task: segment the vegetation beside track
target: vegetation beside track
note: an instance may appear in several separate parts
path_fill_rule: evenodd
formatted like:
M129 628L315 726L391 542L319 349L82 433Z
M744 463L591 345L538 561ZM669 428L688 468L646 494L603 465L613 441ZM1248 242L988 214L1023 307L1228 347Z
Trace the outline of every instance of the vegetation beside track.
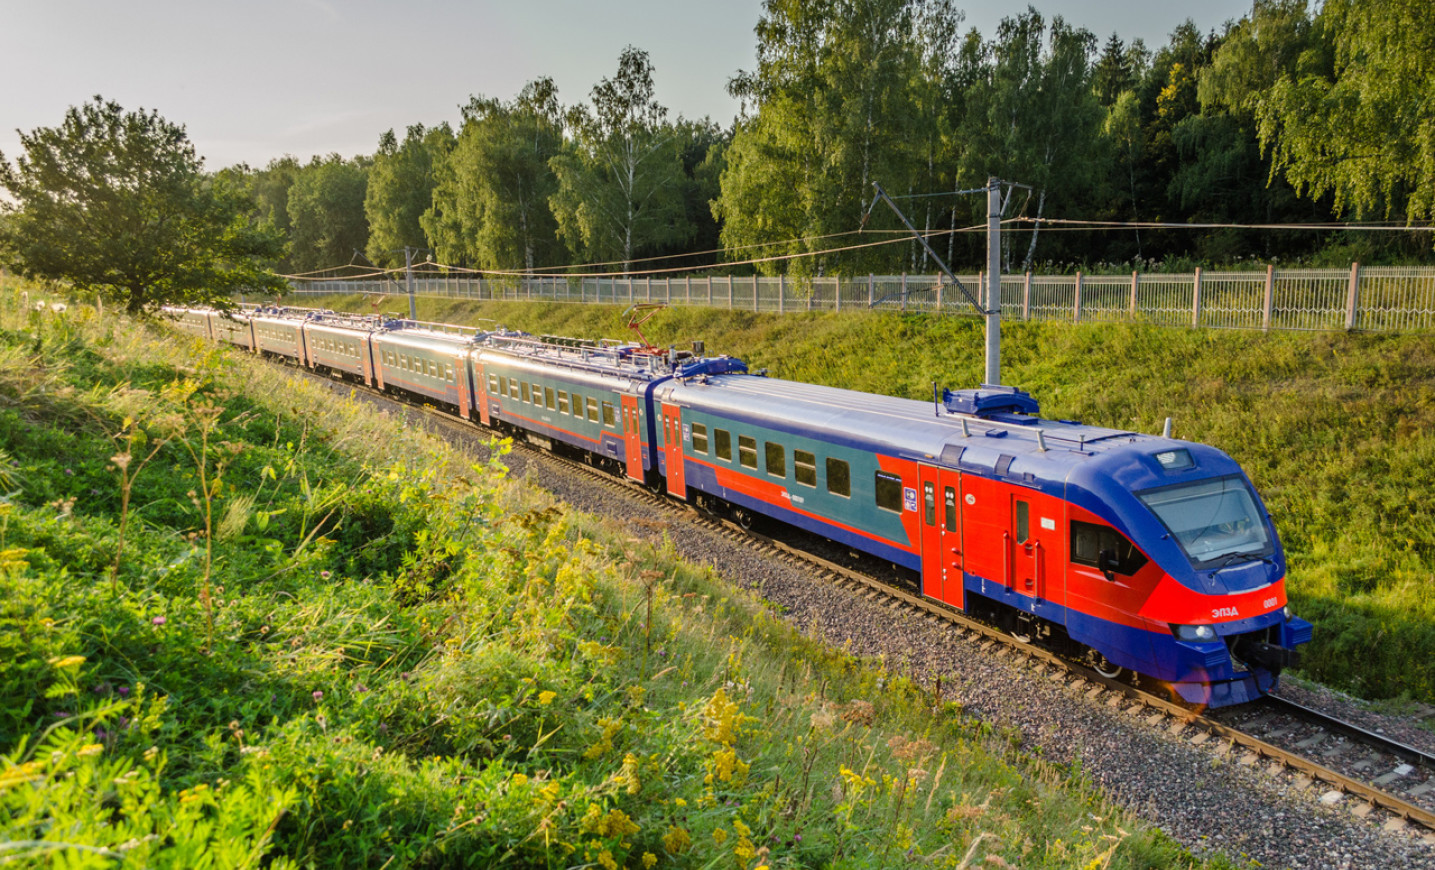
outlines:
M1243 465L1266 500L1288 552L1291 606L1316 625L1315 639L1304 651L1303 675L1371 699L1435 701L1435 450L1435 345L1428 334L1261 333L1116 324L1008 323L1003 325L1003 380L1033 393L1046 416L1156 433L1171 416L1175 436L1219 446ZM645 327L650 339L662 345L705 339L710 352L733 354L780 377L926 400L933 381L956 388L976 385L983 375L983 327L977 319L870 313L769 315L676 307L656 315ZM513 328L566 335L624 337L621 307L477 302L453 299L421 299L420 317L459 322L488 317ZM353 297L297 297L293 304L370 311L368 300ZM404 297L393 297L385 307L402 307Z
M807 640L708 571L680 563L667 546L568 512L506 477L500 459L477 466L434 438L278 367L192 340L98 320L92 310L20 311L13 293L0 300L0 715L0 800L4 853L35 865L290 866L891 867L895 866L1148 867L1197 864L1162 835L1099 800L1073 772L1015 754L1013 738L932 702L900 676Z

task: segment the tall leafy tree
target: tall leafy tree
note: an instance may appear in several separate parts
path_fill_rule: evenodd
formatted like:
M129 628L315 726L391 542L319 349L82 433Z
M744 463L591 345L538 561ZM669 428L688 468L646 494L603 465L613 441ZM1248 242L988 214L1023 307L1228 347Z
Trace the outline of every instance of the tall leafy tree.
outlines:
M1410 219L1435 217L1435 63L1435 17L1427 0L1325 0L1317 17L1318 42L1301 55L1295 69L1282 74L1256 105L1261 143L1272 153L1276 166L1301 192L1313 195L1332 194L1337 211L1359 214L1405 215Z
M402 249L408 246L424 249L427 240L421 222L422 215L431 207L435 182L435 167L454 146L454 134L446 122L428 130L421 124L410 126L401 144L390 129L383 135L369 171L363 210L370 226L366 257L375 264L393 266L404 262Z
M291 224L291 263L297 271L304 272L345 265L353 262L367 245L369 230L364 208L368 167L367 158L344 159L335 153L325 157L315 157L299 171L288 192L287 209Z
M475 96L463 110L465 121L452 152L438 166L432 206L421 220L441 261L467 263L494 270L530 270L563 262L563 248L557 239L557 226L549 203L558 183L549 161L561 151L563 128L556 87L550 78L529 82L515 99L507 103Z
M568 121L574 135L568 147L551 161L559 186L550 200L561 237L576 254L590 259L619 261L627 272L637 254L690 239L693 230L685 215L680 181L684 178L679 136L666 118L667 110L654 99L653 67L647 53L630 46L621 53L616 76L603 79L591 92L592 107L578 106L571 111Z
M68 110L60 127L38 128L20 136L25 153L12 164L0 154L0 183L12 200L0 203L0 254L15 271L36 279L65 282L118 303L131 313L146 313L170 302L203 302L225 305L236 288L275 288L281 284L264 265L282 254L282 236L271 226L250 221L252 203L229 177L207 177L183 127L170 123L154 111L125 111L118 103L99 98Z

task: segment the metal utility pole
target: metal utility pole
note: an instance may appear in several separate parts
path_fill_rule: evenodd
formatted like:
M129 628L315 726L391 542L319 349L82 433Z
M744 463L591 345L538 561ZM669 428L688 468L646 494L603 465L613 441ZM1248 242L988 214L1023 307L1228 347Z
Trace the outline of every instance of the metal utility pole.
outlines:
M404 250L406 265L406 282L409 304L409 320L417 321L416 308L416 301L413 272L412 267L412 256L415 249L409 246L405 246Z
M987 232L988 248L985 345L985 383L994 386L1001 385L1000 364L1001 320L1001 254L1000 231L1002 209L1001 182L996 177L989 177L987 188Z
M888 205L950 281L962 292L974 309L985 316L985 364L984 385L1001 386L1000 363L1000 307L1000 254L1001 250L1000 235L1001 216L1004 209L1002 187L1025 187L1014 183L1007 183L990 176L986 187L951 192L955 194L986 193L988 206L988 255L986 296L983 301L973 296L932 248L878 183L873 184L876 194L868 212L881 200Z

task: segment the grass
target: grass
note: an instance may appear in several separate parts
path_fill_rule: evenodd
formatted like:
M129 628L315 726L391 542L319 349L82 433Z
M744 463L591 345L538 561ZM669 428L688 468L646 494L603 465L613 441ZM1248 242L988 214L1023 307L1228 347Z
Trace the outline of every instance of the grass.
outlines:
M1288 588L1294 610L1316 624L1315 640L1304 651L1303 675L1366 698L1435 700L1435 440L1435 345L1429 334L1263 333L1115 324L1008 323L1003 326L1003 379L1034 394L1046 415L1156 434L1171 416L1176 437L1217 445L1242 464L1268 503L1289 556ZM856 313L766 315L695 308L662 311L644 328L661 345L705 339L710 352L731 353L780 377L918 399L930 398L932 381L954 388L976 385L983 375L981 324L972 318ZM534 332L625 338L620 308L421 298L420 317L460 322L484 317ZM367 311L367 301L357 296L298 300L298 304Z
M277 367L181 337L103 320L84 307L57 314L19 310L13 295L0 295L0 690L0 854L37 866L491 867L1043 867L1136 868L1202 865L1154 829L1104 802L1076 772L1018 754L1008 736L931 700L901 676L804 638L708 569L682 563L666 541L641 539L600 519L573 514L506 476L500 457L479 465L427 435Z

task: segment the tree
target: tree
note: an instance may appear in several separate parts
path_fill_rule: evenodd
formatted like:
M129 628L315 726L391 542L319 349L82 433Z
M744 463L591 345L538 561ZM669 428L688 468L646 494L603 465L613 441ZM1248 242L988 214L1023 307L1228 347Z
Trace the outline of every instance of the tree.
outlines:
M454 147L454 134L446 122L428 130L421 124L410 126L402 143L398 142L391 129L380 138L380 146L369 171L364 206L370 232L365 256L374 264L395 266L404 262L402 249L409 246L420 248L428 247L421 218L432 205L436 167Z
M470 263L492 270L527 270L563 262L563 247L557 240L557 226L549 203L558 183L549 161L561 151L563 130L556 88L551 78L542 78L528 83L514 100L504 104L492 98L472 97L463 111L465 121L452 151L437 169L433 205L421 220L440 261Z
M620 261L626 273L638 252L689 240L693 231L685 216L681 185L684 176L679 137L666 118L667 110L654 100L653 68L647 53L630 46L621 53L616 77L603 79L591 92L592 110L580 105L570 113L569 125L575 135L569 147L550 161L559 184L550 201L558 226L558 232L575 254L591 259Z
M1093 86L1102 105L1108 108L1112 107L1124 92L1129 91L1135 84L1136 78L1127 48L1117 34L1113 33L1109 38L1093 70Z
M59 281L115 302L131 313L144 314L170 303L208 303L224 306L237 289L277 289L283 285L265 266L283 253L283 237L271 226L250 220L253 206L230 179L206 176L183 127L169 123L155 111L126 112L118 103L99 98L68 110L60 127L38 128L20 137L25 153L13 165L0 154L0 184L14 201L1 203L0 248L7 263L19 273L38 280Z
M369 230L364 207L366 193L368 161L362 158L347 161L335 153L323 158L315 157L299 171L288 193L287 208L291 223L291 261L296 271L304 272L350 264L367 245Z
M1428 0L1326 0L1315 22L1319 37L1300 57L1295 70L1284 73L1256 103L1260 140L1280 170L1304 195L1332 194L1337 212L1404 214L1409 219L1435 217L1435 63L1435 19Z

